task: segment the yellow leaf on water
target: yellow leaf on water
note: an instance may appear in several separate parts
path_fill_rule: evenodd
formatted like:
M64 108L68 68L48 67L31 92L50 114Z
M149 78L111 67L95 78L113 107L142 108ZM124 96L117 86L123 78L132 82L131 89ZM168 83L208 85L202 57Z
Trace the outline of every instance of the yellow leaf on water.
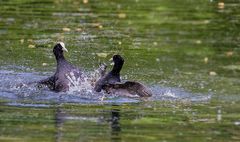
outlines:
M122 19L125 18L126 18L126 14L124 13L120 13L119 12L118 17Z
M45 63L42 63L42 66L47 66L49 64Z
M99 23L92 23L92 26L97 28L102 29L104 27Z
M86 4L88 3L88 0L83 0L83 3Z
M204 60L205 63L208 63L208 57L205 57Z
M224 9L225 5L224 2L219 2L218 5L219 10L220 9Z
M27 46L29 47L27 48L35 48L35 45L31 44Z
M196 40L196 44L201 44L203 42L200 40Z
M20 42L22 45L24 43L24 39L21 39Z
M65 32L67 32L71 31L71 29L66 27L61 29Z
M228 51L227 53L226 51L226 56L230 57L231 56L233 55L233 51Z
M76 28L77 33L78 32L81 32L83 30L80 28Z
M33 40L31 39L26 40L29 42L33 42Z
M214 76L218 75L217 74L216 72L212 71L211 72L210 70L209 75Z
M105 58L109 55L106 53L97 53L95 54L99 57Z
M101 25L99 25L98 28L101 29L104 27Z

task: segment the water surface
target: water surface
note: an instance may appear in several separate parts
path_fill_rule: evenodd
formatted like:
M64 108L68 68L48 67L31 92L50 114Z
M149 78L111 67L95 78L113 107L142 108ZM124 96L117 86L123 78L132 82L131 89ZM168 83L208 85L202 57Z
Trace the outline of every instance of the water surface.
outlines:
M0 141L202 141L240 141L240 99L239 95L240 89L240 42L239 27L240 5L238 0L232 0L224 2L209 0L194 1L194 0L175 1L151 0L146 1L140 0L119 0L111 1L85 0L81 1L73 0L64 1L60 0L16 0L12 1L0 0L0 122ZM67 59L76 66L81 67L91 75L101 62L109 63L109 58L114 54L120 54L126 59L122 72L122 79L127 80L137 80L147 85L154 93L153 97L146 100L121 96L107 96L102 100L103 94L98 95L91 92L88 87L81 86L80 90L66 93L54 93L45 88L39 88L35 85L18 87L18 83L26 83L30 81L36 81L48 77L54 73L56 64L52 51L53 45L58 41L63 41L69 51L66 55Z

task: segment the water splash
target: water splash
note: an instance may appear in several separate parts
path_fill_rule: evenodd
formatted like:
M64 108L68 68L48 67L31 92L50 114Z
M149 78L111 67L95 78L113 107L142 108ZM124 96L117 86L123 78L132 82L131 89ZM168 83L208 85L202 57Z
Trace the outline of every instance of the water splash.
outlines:
M68 74L68 79L70 80L71 86L68 92L55 93L51 91L46 87L38 86L35 84L27 85L27 81L37 81L45 78L51 75L49 72L49 74L39 75L41 74L36 72L34 73L24 73L4 70L0 70L0 98L4 100L9 100L10 102L15 101L28 101L38 103L36 102L53 103L51 102L58 103L63 103L61 102L70 103L129 103L138 102L142 100L138 97L132 97L126 96L119 94L116 95L112 94L105 94L104 92L98 93L93 90L93 86L96 81L101 75L101 70L97 70L92 72L88 72L81 80L79 78L75 78L73 73ZM177 88L163 87L156 85L154 86L149 86L153 93L152 97L147 100L152 101L170 100L191 101L196 101L200 102L205 101L209 101L212 95L208 94L195 94L187 92L185 90Z

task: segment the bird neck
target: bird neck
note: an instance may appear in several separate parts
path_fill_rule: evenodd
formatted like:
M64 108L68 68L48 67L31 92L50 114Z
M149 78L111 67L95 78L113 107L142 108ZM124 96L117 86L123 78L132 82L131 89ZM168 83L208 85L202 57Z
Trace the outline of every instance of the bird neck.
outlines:
M58 62L59 62L66 59L65 58L63 55L63 53L57 53L56 55L55 53L55 57L57 61Z
M117 64L115 63L111 72L116 75L119 75L123 65L123 63L119 63Z

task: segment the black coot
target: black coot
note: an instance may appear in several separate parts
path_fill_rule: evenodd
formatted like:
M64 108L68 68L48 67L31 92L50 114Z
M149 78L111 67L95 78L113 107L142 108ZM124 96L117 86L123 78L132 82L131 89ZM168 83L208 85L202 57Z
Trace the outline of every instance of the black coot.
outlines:
M52 90L58 92L64 91L68 91L70 86L74 85L74 81L79 81L83 73L82 72L80 69L74 66L68 62L65 58L63 53L64 51L68 52L69 51L65 48L65 44L63 42L59 42L54 46L53 51L54 54L57 62L57 66L56 71L54 75L46 79L40 81L37 83L46 85Z
M99 79L95 84L94 90L97 92L99 92L103 89L106 84L115 84L117 82L121 82L120 76L120 72L124 63L124 59L119 55L114 55L112 59L113 59L114 65L112 70L108 73Z

